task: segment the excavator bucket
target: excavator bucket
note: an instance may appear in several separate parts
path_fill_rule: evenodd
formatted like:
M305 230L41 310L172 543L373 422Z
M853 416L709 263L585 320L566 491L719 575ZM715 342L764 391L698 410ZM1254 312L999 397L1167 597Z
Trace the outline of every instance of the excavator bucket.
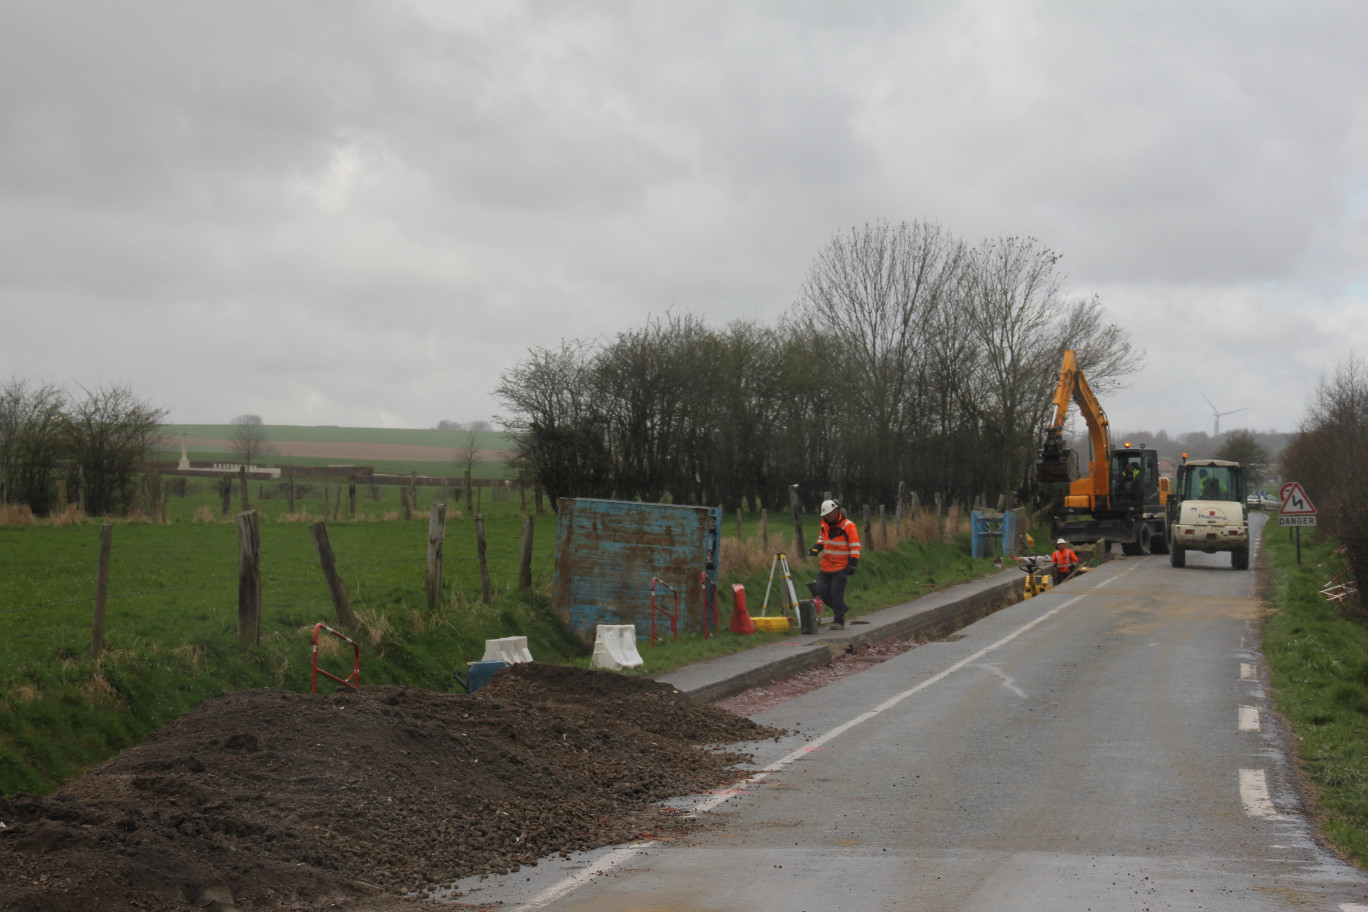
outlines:
M1073 482L1081 476L1079 468L1077 453L1063 444L1062 440L1048 439L1040 451L1036 465L1038 482L1044 484Z

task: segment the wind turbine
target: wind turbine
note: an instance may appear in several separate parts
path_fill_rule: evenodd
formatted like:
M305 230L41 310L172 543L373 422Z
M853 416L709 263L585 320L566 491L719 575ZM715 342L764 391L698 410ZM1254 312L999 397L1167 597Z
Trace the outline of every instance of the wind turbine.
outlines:
M1205 401L1212 407L1214 416L1214 428L1213 437L1219 436L1219 421L1222 416L1236 413L1247 410L1247 407L1223 412L1219 411L1209 398L1202 394Z

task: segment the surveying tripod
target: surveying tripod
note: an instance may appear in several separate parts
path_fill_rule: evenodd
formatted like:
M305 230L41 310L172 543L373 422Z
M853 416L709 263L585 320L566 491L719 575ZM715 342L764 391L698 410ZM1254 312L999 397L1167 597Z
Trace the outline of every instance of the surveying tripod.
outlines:
M775 580L776 571L781 571L781 583L779 592L782 612L792 612L794 625L801 624L798 600L792 579L789 565L785 554L781 552L775 554L772 565L764 599L762 603L761 616L765 616L771 589Z

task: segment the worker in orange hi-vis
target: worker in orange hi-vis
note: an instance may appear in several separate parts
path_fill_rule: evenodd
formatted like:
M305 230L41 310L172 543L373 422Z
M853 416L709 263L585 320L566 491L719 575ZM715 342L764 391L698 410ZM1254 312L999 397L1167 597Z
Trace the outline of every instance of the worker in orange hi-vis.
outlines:
M833 621L828 629L844 630L847 607L844 596L848 577L856 572L860 557L860 543L856 524L844 514L838 502L834 500L826 500L820 506L821 526L817 543L809 550L809 555L821 554L817 583L817 596L833 610Z
M1053 583L1056 585L1071 576L1079 563L1078 555L1068 545L1066 539L1060 538L1057 542L1057 547L1051 558L1053 569Z

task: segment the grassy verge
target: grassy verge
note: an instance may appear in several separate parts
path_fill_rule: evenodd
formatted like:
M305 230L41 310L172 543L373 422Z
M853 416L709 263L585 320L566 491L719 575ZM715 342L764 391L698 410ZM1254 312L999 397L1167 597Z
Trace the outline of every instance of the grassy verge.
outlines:
M1274 702L1295 733L1297 754L1326 838L1361 866L1368 866L1368 751L1363 750L1368 727L1368 617L1359 609L1346 609L1324 598L1319 592L1345 565L1334 541L1303 533L1301 565L1297 565L1295 545L1285 531L1269 525L1262 544L1264 567L1270 572L1268 598L1274 610L1264 624L1263 651L1268 661Z

